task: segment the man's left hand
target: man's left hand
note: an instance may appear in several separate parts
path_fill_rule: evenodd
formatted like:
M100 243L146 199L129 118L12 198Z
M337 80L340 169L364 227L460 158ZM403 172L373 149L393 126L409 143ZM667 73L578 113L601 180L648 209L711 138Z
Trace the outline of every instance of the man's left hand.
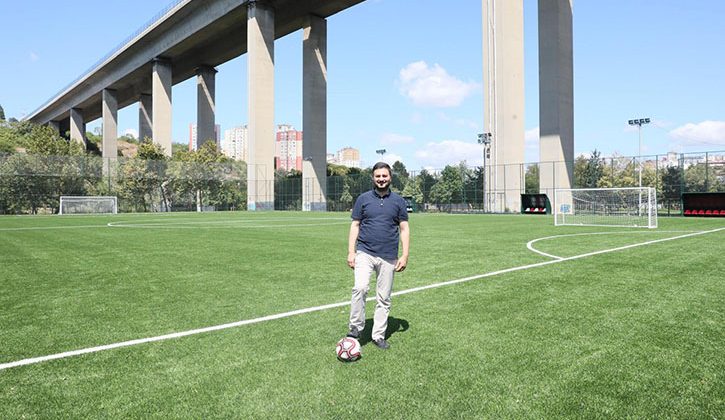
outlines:
M395 266L395 271L398 272L404 271L407 265L407 256L401 256L397 261L396 265Z

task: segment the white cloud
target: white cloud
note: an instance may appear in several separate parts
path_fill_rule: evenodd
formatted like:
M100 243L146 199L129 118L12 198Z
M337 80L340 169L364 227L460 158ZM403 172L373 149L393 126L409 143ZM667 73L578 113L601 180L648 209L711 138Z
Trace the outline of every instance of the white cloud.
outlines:
M415 152L415 156L422 167L429 168L441 169L447 165L456 165L462 161L466 161L469 166L478 166L482 165L483 159L483 150L481 145L457 140L446 140L438 143L432 142L425 145L425 147Z
M123 135L129 135L137 139L138 137L138 131L134 129L130 128L127 128L123 133Z
M398 144L407 144L414 143L415 141L414 137L411 136L401 135L393 133L384 133L381 137L381 143L385 145Z
M466 83L450 75L444 68L437 64L430 67L423 60L409 64L399 71L399 81L401 93L408 98L416 105L438 107L454 107L460 105L466 97L479 88L479 84L472 82Z
M533 162L539 160L539 146L540 130L539 126L525 131L525 138L524 136L525 143L524 158L526 162Z
M720 146L725 146L725 121L712 121L708 120L696 124L690 123L683 125L672 130L668 133L670 137L677 141L682 145L686 146L697 145Z
M538 149L539 143L540 131L540 127L535 128L531 129L525 131L525 144L527 148L534 148Z
M31 62L37 62L40 58L40 56L34 52L32 51L30 52L29 53L29 58Z

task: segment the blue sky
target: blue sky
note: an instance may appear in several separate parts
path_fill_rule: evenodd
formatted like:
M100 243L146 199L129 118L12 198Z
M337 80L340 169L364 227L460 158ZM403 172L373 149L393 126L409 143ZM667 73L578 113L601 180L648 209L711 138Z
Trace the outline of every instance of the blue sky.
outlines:
M473 165L481 165L481 149L475 138L483 129L481 0L369 0L328 19L328 153L349 145L360 150L365 165L377 161L376 149L386 148L385 160L401 159L409 169L438 168L464 160ZM575 0L574 5L574 84L575 154L587 154L596 148L606 156L617 154L629 156L638 154L638 134L627 122L628 118L650 117L653 123L642 128L643 154L725 150L725 24L725 1L717 0ZM169 4L171 0L74 0L69 2L28 0L23 2L4 0L0 20L0 35L3 63L0 67L0 102L7 117L21 118L36 109ZM275 43L275 118L278 123L289 123L302 130L302 33L297 31ZM524 0L525 16L526 161L538 160L538 74L537 1ZM219 66L216 81L217 121L224 129L247 123L246 56L241 57ZM173 141L188 142L188 127L197 117L194 79L173 86ZM119 110L119 134L137 130L137 105ZM88 122L89 131L100 125L100 121Z

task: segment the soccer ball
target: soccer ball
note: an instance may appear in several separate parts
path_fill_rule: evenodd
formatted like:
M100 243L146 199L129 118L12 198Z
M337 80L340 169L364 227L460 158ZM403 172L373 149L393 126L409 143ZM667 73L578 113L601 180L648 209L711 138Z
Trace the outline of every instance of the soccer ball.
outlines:
M350 362L358 360L361 356L361 347L359 341L354 338L350 337L344 337L337 343L336 348L336 352L337 358L341 361L346 362Z

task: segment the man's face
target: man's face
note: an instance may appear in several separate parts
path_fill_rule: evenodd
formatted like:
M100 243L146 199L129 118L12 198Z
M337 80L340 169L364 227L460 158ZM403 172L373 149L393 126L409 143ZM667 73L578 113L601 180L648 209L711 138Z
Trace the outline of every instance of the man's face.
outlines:
M378 190L386 190L390 184L391 180L390 172L385 168L380 168L373 171L373 180L375 185Z

